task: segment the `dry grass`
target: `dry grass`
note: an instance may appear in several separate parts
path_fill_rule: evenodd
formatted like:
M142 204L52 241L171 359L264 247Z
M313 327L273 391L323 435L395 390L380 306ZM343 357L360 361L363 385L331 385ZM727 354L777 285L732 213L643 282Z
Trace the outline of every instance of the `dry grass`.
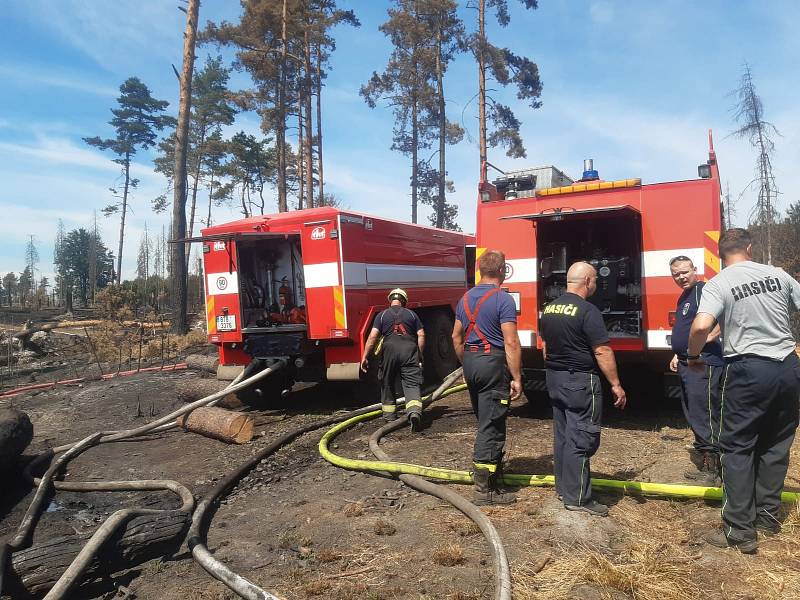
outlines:
M442 566L450 567L462 564L466 561L466 559L463 547L457 544L451 543L441 546L433 551L432 558L435 563Z
M374 522L373 530L376 535L383 536L390 536L395 534L397 530L394 524L389 521L385 519L379 518Z
M448 531L449 532L454 533L460 537L465 538L481 535L481 531L477 524L471 520L458 514L448 514L436 523L443 524Z
M342 553L332 548L321 548L315 553L315 557L318 562L323 563L329 563L338 561L343 557Z
M333 586L331 582L324 579L317 579L306 583L301 587L306 594L313 596L317 596L325 594L327 596L329 591Z
M560 557L537 574L533 563L516 564L512 570L514 582L514 597L520 600L560 600L574 597L571 591L580 584L595 585L606 593L613 590L622 592L638 600L700 600L705 594L692 579L692 566L686 559L676 557L672 551L675 547L668 544L636 542L615 556L584 546L570 548Z
M347 517L357 517L363 515L363 506L361 502L353 502L347 504L343 511L344 515Z

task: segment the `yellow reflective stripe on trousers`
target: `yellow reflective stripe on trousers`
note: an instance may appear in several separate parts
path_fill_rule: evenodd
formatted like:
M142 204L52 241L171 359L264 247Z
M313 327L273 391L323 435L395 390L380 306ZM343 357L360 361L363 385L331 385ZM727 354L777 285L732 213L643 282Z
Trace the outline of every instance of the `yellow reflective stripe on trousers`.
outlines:
M510 403L510 399L501 399L500 402L501 405L507 405Z
M496 472L497 466L496 464L486 463L480 463L474 462L473 464L475 468L484 469L488 470L492 473Z
M730 365L726 365L721 393L720 404L720 416L718 440L721 435L721 431L723 426L724 400L725 391L729 367ZM724 491L724 461L723 463L724 454L720 446L720 464L723 494L724 499L721 510L721 515L724 524L724 512L727 502L727 495ZM732 531L732 526L730 526L726 538Z
M423 406L423 403L419 400L407 400L405 404L405 407L407 411L412 408L420 408L420 410Z
M396 405L392 404L383 404L381 405L383 413L394 413L396 410Z
M590 387L592 395L592 408L590 422L594 425L595 405L595 396L593 384L593 375L594 374L590 373ZM582 502L582 497L584 474L585 470L586 456L583 457L581 470L580 487L578 505L580 506Z

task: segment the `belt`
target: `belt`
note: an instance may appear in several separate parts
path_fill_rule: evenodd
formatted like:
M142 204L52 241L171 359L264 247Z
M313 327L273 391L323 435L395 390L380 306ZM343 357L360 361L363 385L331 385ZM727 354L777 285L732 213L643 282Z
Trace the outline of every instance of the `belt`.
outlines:
M484 347L481 345L474 345L464 344L464 350L468 352L479 353L485 353ZM490 346L490 353L505 353L505 350L494 346Z
M742 354L728 357L724 357L725 364L731 363L738 362L745 359L756 359L764 361L775 362L783 362L786 358L782 359L778 359L770 357L761 356L756 354ZM792 355L790 353L787 357Z

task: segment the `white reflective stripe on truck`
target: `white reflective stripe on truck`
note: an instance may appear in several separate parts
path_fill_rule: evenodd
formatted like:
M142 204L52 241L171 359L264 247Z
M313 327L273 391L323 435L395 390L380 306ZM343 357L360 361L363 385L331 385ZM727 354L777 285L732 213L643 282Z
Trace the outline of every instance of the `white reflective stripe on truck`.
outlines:
M530 348L534 346L534 332L531 330L518 330L519 337L521 346Z
M339 266L338 262L330 262L310 265L304 263L303 268L306 289L313 288L335 286L339 285Z
M506 275L504 283L533 283L537 281L537 258L525 258L523 259L506 259Z
M671 272L669 262L672 258L683 255L691 259L697 270L697 275L703 275L704 271L705 259L704 248L682 248L666 250L646 251L642 253L642 277L671 276Z
M671 330L647 330L647 345L648 349L671 349L671 345L668 339L671 335Z
M238 277L237 272L222 272L218 273L209 273L207 276L207 285L206 287L208 295L233 294L238 293Z

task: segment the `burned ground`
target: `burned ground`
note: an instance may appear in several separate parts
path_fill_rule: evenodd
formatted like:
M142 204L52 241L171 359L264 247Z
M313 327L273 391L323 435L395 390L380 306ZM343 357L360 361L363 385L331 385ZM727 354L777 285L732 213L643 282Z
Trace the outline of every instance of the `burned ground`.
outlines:
M341 470L324 461L316 450L321 431L306 434L258 465L217 508L209 532L209 549L233 569L284 598L444 598L464 600L493 597L492 568L485 542L476 527L448 504L414 491L395 480ZM606 520L564 511L550 488L524 488L514 506L485 508L505 541L514 579L515 599L763 599L800 597L800 544L795 540L800 522L796 507L787 507L787 525L780 537L762 540L757 557L704 546L701 535L719 524L719 504L599 494L612 507ZM282 408L254 411L257 435L251 443L236 447L179 430L95 447L71 462L64 477L69 480L162 478L179 480L199 498L230 470L283 433L335 411L357 407L349 386L321 385L296 391ZM174 392L199 374L189 371L145 373L126 378L30 392L1 401L25 409L35 426L35 440L25 454L32 455L50 446L76 440L94 431L136 426L180 406ZM690 439L676 406L641 399L623 416L609 408L601 448L592 465L596 476L664 482L683 482L682 473L691 465L685 445ZM185 547L176 554L152 561L79 589L75 598L125 597L171 599L234 598L230 592L195 565ZM475 425L465 393L441 399L429 412L429 425L419 435L403 430L386 439L383 448L393 459L468 470ZM118 507L140 505L175 507L177 502L167 494L58 493L36 530L35 542L57 535L87 534ZM551 423L542 407L522 402L511 411L507 457L514 472L552 473ZM24 485L6 485L1 507L0 537L13 533L32 495ZM351 458L371 458L366 440L377 425L367 421L338 437L333 450ZM786 486L800 489L800 463L795 452ZM46 376L48 380L60 377L57 369ZM469 487L456 486L459 492L470 495Z

